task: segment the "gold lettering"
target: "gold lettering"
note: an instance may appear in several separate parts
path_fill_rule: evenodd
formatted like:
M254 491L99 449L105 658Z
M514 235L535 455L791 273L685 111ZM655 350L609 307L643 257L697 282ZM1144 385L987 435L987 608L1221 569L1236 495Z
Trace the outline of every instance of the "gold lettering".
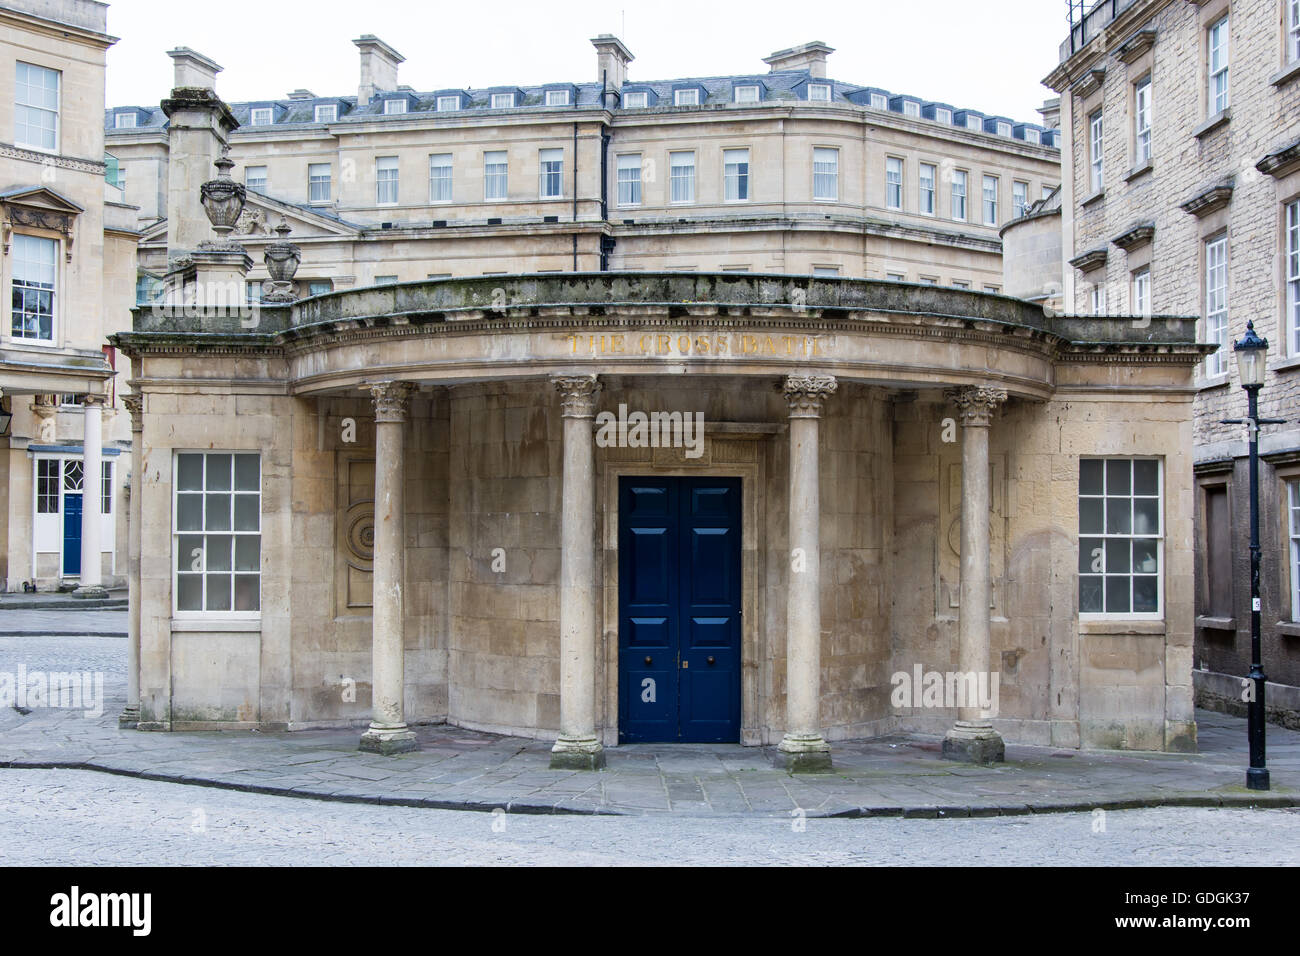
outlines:
M667 354L670 350L671 337L667 334L659 334L657 338L657 354Z
M696 336L694 347L696 352L707 355L710 351L710 341L707 335Z
M577 354L577 348L578 336L576 333L572 333L565 337L571 340L572 354Z
M776 349L775 344L771 336L766 336L765 339L764 354L776 354Z
M742 353L747 354L757 351L758 345L757 340L752 335L742 335Z
M639 351L642 355L649 351L649 342L651 337L648 335L642 335L639 340Z
M625 352L624 334L617 334L612 337L611 352L622 354Z
M794 337L790 336L782 336L785 347L785 355L791 355L794 341Z
M682 334L678 336L677 345L678 351L684 355L690 353L691 349L691 339L689 335Z

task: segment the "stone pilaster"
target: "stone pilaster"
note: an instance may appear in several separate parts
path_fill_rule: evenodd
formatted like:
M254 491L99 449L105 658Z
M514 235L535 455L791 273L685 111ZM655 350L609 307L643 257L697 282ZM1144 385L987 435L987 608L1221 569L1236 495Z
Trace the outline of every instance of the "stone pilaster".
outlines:
M130 414L132 436L130 489L128 504L128 660L127 664L128 690L126 706L119 718L119 728L134 728L138 726L140 705L141 584L140 580L141 556L142 495L140 487L143 480L143 397L139 393L123 396L122 402Z
M993 686L990 672L990 632L989 611L991 602L989 536L990 493L989 480L989 428L996 407L1007 400L1007 391L998 387L974 386L946 390L945 396L959 408L962 430L962 482L959 640L959 670L964 674L976 674L975 686ZM958 708L958 720L945 737L943 745L944 758L987 764L1004 760L1005 744L976 700Z
M411 383L387 381L370 385L376 418L375 507L374 535L372 637L372 722L360 741L360 750L389 755L418 749L417 739L404 720L404 431L412 388Z
M786 649L787 667L786 731L776 751L776 764L794 772L813 772L830 770L831 752L820 730L820 646L821 640L820 561L819 422L824 401L834 393L838 384L833 376L793 375L786 377L781 387L789 406L790 427L789 536L791 559L788 581Z
M81 566L78 586L73 593L75 597L90 599L107 597L107 592L102 585L101 527L102 523L102 415L104 396L91 393L84 397L82 522L81 529Z
M596 630L594 598L595 498L592 420L594 416L596 396L601 387L595 375L554 376L551 381L562 397L563 455L560 596L561 673L560 734L554 746L550 766L554 769L601 769L605 761L602 745L597 737L595 694Z

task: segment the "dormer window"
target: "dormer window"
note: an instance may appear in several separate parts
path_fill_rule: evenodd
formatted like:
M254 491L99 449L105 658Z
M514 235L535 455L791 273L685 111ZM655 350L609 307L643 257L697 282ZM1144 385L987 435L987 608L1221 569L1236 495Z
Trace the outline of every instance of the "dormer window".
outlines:
M966 118L966 126L968 130L982 131L983 127L981 118L977 116L969 115Z
M996 125L997 136L1012 137L1012 125L1009 123L999 121Z
M903 111L904 115L912 117L920 117L920 104L913 101L903 101Z
M872 93L870 96L870 106L875 109L885 110L888 109L888 99L884 94L878 93Z
M1041 144L1041 134L1039 130L1028 128L1025 131L1025 138L1028 143L1037 144Z
M314 118L316 123L324 123L335 122L338 117L338 108L337 104L323 104L315 106L314 111Z
M436 105L437 111L458 111L461 107L461 100L459 96L452 95L437 96Z
M273 108L255 108L251 110L250 117L250 125L256 126L273 124Z
M625 108L646 108L648 104L648 93L645 91L631 91L623 94L622 99L622 106Z
M137 115L134 113L123 112L115 114L115 129L121 129L136 128L137 124Z
M403 114L407 112L407 100L400 98L385 99L383 111L385 115L398 114Z
M744 85L735 87L734 92L734 103L757 103L760 99L758 85Z
M699 106L699 90L695 88L689 89L682 89L674 91L674 106Z
M514 93L493 93L491 96L491 108L496 109L506 109L513 108L515 104L514 99Z
M935 113L935 120L941 123L948 124L952 124L952 111L945 108L936 108Z
M808 89L808 101L830 102L831 98L831 88L829 84L809 84Z
M565 106L569 105L569 90L548 90L545 94L545 106Z

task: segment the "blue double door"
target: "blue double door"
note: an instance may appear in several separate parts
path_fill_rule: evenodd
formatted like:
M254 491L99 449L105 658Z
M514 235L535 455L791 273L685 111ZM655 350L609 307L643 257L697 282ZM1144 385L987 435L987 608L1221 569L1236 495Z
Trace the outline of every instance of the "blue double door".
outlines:
M621 742L738 742L740 726L741 622L741 482L739 478L625 477L620 479L619 548L619 732Z

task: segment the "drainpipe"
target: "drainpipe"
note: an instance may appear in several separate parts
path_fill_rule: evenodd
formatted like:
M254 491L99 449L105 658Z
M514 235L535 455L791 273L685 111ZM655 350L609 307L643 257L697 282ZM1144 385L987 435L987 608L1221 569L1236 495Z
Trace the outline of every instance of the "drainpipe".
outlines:
M573 211L572 216L573 221L576 222L578 217L578 122L573 122L573 160L572 189L573 193L572 202Z

